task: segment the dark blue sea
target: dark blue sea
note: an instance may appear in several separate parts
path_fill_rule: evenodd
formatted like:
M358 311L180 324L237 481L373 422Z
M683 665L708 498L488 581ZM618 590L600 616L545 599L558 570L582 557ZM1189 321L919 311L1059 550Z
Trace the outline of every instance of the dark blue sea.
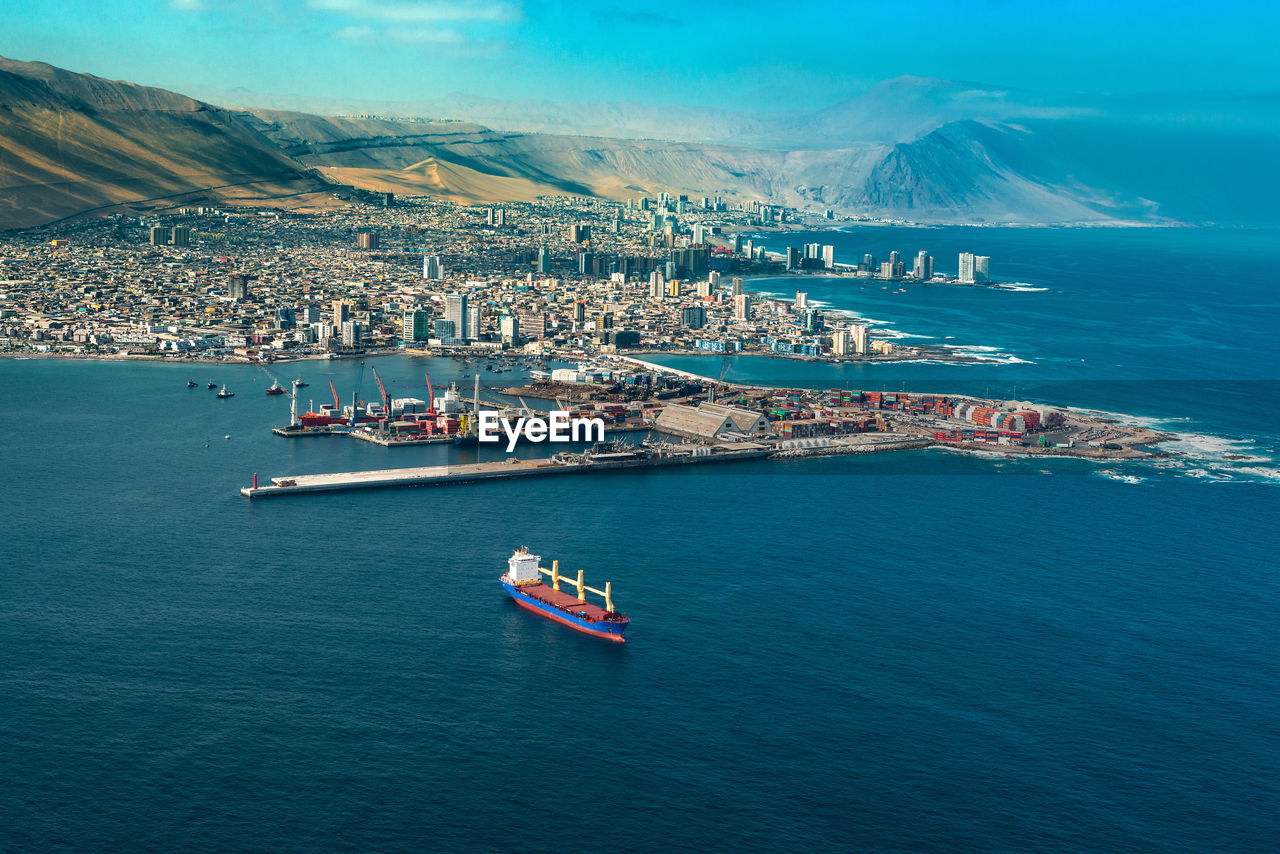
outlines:
M1122 412L1180 433L1164 463L1112 467L1141 480L1122 483L1087 461L1011 459L933 451L248 501L237 493L254 476L414 465L475 458L454 446L386 449L336 437L283 440L268 429L287 420L288 400L263 394L271 379L258 368L0 359L0 471L0 851L917 851L921 850L1268 851L1280 840L1280 464L1278 237L1265 232L869 228L797 239L838 243L837 259L930 249L949 270L961 248L992 256L992 274L1017 288L891 287L819 279L756 281L750 287L781 294L798 290L916 341L992 348L1002 365L929 363L843 367L741 358L728 367L731 378L805 385L974 391ZM625 647L601 643L517 609L495 580L519 544L612 588L633 621ZM277 373L310 381L304 400L375 393L370 367L347 361L302 363ZM393 395L422 395L424 370L438 386L461 370L448 360L377 359ZM685 357L669 361L715 374L721 359ZM212 379L237 393L220 401L202 386Z

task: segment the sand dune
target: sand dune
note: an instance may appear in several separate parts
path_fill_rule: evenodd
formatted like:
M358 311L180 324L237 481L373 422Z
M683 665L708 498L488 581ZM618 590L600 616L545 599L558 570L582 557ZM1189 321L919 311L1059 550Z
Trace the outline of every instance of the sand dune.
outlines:
M391 192L409 195L436 195L462 203L480 202L529 201L539 196L562 192L559 188L524 178L512 176L491 175L457 164L439 161L435 158L426 158L401 169L320 166L320 171L333 181L379 192Z

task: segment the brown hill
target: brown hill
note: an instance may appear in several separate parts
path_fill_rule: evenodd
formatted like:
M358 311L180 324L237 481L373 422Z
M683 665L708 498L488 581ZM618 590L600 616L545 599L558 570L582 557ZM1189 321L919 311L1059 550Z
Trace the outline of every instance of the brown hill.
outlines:
M140 209L206 199L217 202L274 199L324 191L328 185L232 113L168 91L68 72L42 63L27 63L0 58L0 229L29 227L96 210Z

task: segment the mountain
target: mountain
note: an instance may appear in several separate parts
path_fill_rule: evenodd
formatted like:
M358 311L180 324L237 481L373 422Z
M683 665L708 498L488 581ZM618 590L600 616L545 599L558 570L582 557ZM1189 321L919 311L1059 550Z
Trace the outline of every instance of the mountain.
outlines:
M1280 142L1276 94L1221 93L1094 99L1040 95L1020 90L929 78L898 77L821 111L751 112L611 104L533 104L453 98L420 103L421 115L337 116L263 108L231 110L166 91L69 72L41 64L0 60L0 228L28 226L97 210L129 210L205 199L262 204L328 203L334 185L450 198L465 203L531 199L544 194L574 194L619 199L669 191L924 223L1060 224L1280 224L1280 170L1271 155Z
M89 211L157 200L269 199L326 190L326 184L244 123L236 113L166 91L69 72L41 63L18 62L0 58L0 229L36 225Z

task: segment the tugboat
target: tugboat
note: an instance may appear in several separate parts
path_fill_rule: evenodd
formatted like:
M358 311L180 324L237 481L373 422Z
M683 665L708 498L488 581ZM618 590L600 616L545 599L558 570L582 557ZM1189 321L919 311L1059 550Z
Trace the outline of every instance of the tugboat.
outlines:
M308 387L309 383L305 382L300 378L296 378L293 384L295 388L301 388Z
M278 381L273 380L273 385L266 390L266 395L279 395L285 393L285 389L279 385Z
M198 382L189 379L186 385L189 388L194 388L198 387Z
M220 398L230 398L235 396L235 392L229 392L225 385L217 393L216 397Z
M207 384L206 388L211 390L219 387L216 382L211 381Z

